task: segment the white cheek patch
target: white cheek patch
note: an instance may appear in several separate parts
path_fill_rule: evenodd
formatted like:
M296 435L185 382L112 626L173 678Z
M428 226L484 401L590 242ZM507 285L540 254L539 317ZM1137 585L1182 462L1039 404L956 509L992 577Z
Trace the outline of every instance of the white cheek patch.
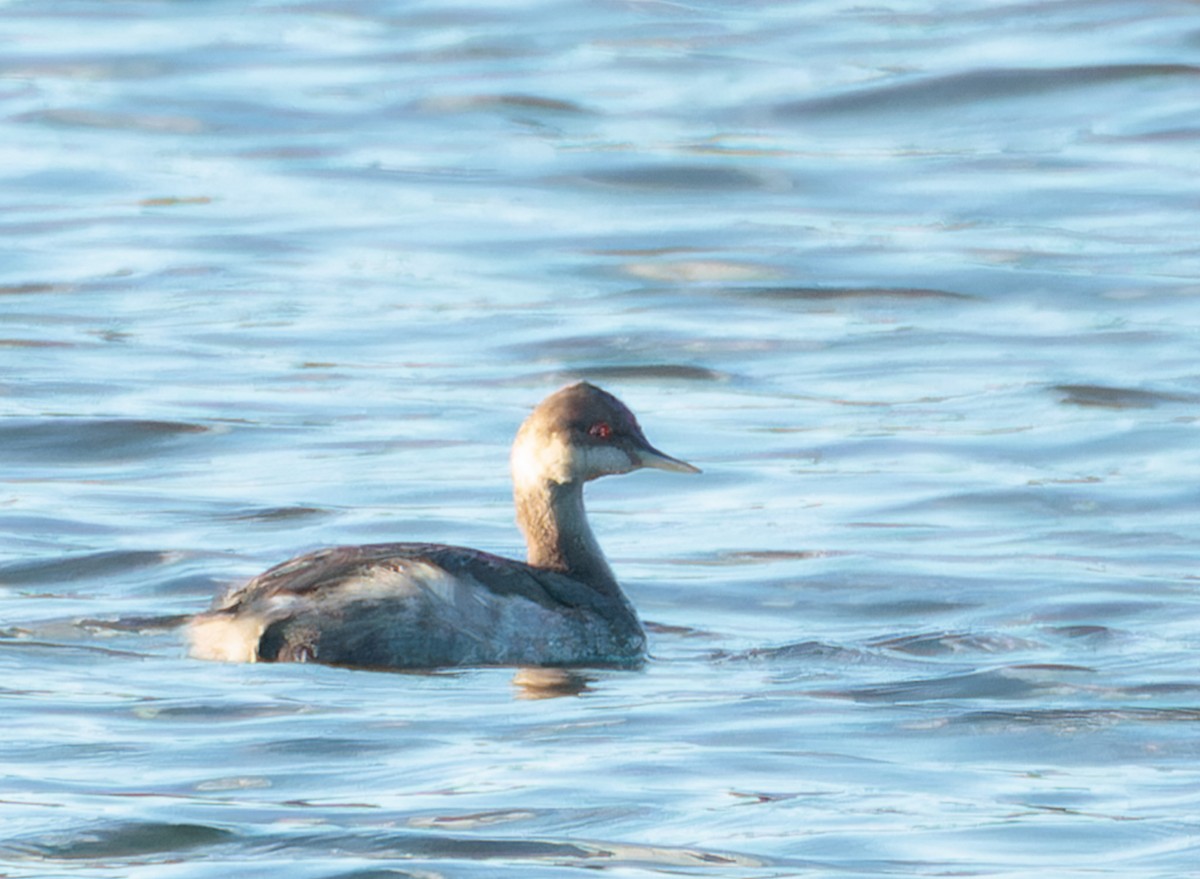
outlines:
M614 446L587 446L582 451L582 459L583 469L590 474L617 474L626 473L636 468L627 453Z
M548 481L562 483L575 480L585 475L591 477L608 474L621 474L636 469L638 465L630 459L629 455L617 447L608 445L590 445L582 447L573 447L557 436L543 446L525 441L514 447L511 460L514 483L518 486L531 486Z
M529 441L521 442L514 446L511 459L513 478L516 485L534 485L548 480L561 483L569 481L575 469L575 450L560 438L556 436L550 442L540 445Z

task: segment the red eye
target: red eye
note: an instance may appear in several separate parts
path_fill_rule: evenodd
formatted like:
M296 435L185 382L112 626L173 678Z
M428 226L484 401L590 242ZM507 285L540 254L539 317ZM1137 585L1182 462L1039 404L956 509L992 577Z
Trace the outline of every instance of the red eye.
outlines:
M590 427L588 432L590 436L603 440L607 440L611 438L613 432L611 426L606 422L597 422Z

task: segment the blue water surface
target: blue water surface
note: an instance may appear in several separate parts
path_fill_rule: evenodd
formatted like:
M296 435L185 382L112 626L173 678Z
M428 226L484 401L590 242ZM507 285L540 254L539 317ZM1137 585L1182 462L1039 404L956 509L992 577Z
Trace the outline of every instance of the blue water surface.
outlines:
M1195 564L1200 493L1200 15L1184 0L701 2L520 2L17 0L0 6L0 862L5 877L333 877L827 876L1168 877L1193 875L1200 852L1200 585ZM704 467L702 478L647 472L590 486L592 524L649 630L652 659L641 672L589 671L557 688L501 668L413 676L297 665L223 665L187 659L173 621L269 565L317 545L426 539L521 556L509 498L507 449L518 423L545 393L583 376L619 394L661 448Z

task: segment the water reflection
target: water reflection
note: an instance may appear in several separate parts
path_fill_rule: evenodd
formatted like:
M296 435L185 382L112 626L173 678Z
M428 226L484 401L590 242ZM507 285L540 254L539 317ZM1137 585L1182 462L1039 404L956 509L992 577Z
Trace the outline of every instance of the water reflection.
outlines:
M519 669L513 678L513 683L518 689L518 698L527 699L557 698L564 696L578 696L590 690L589 686L595 679L589 675L568 669L554 668L538 668L531 667Z

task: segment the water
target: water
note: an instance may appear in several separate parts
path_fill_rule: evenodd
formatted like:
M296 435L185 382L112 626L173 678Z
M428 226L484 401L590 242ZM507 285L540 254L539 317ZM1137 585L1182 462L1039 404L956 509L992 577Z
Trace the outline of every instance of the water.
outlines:
M1196 547L1200 154L1200 21L1191 2L570 3L213 2L7 2L0 11L0 368L0 474L1 872L10 877L418 876L899 876L1191 876L1200 850L1200 695ZM593 525L650 629L653 660L643 672L596 672L551 691L497 670L402 676L303 666L225 666L186 660L175 631L145 619L195 612L229 584L316 545L394 539L449 541L519 556L505 473L508 442L531 405L572 376L588 376L624 397L658 446L705 468L702 478L645 472L590 488Z

